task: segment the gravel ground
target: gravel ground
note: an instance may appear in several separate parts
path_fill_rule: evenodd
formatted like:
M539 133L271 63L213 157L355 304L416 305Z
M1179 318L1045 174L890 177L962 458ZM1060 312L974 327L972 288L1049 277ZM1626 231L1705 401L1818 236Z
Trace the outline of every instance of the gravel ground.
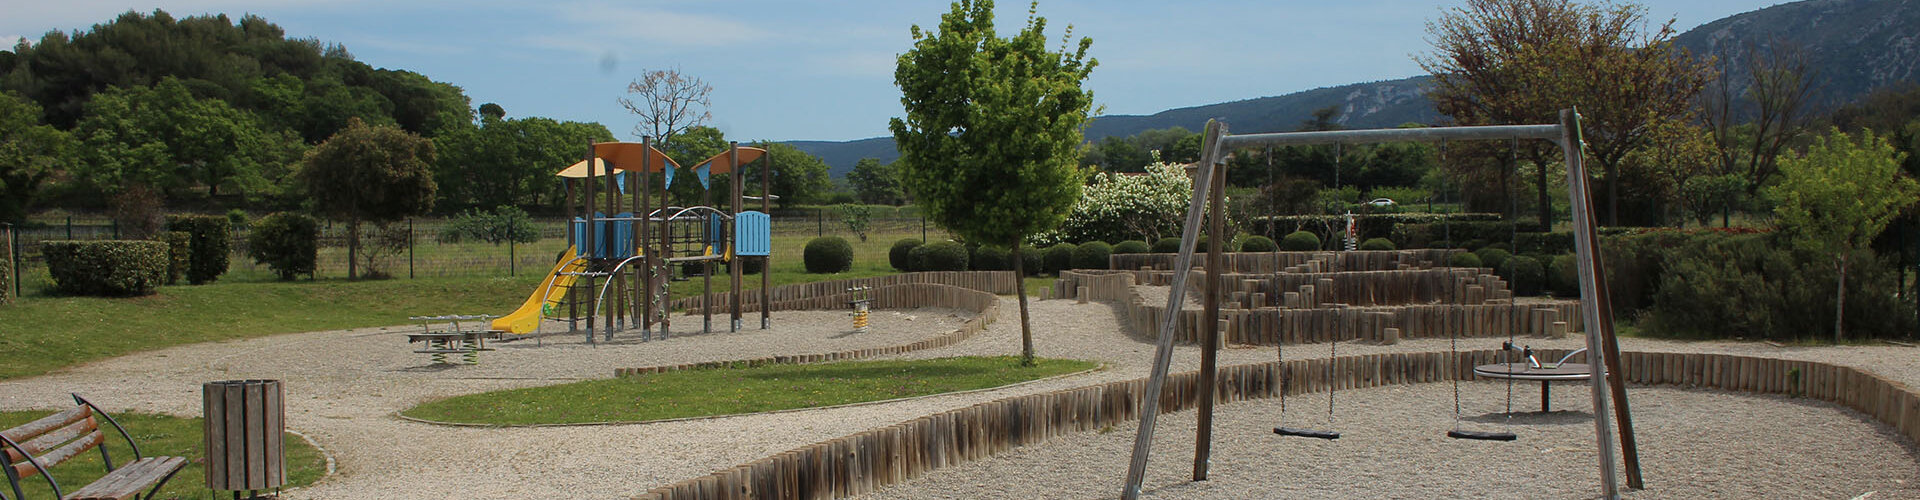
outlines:
M847 408L638 425L497 429L443 427L399 420L394 413L423 401L463 394L611 376L612 369L907 344L949 331L967 319L949 310L878 311L871 334L849 334L845 312L776 312L773 331L679 335L667 341L637 343L624 333L615 343L590 346L572 334L498 345L475 366L435 367L405 345L400 328L309 333L171 348L92 363L37 378L0 382L0 409L52 408L71 391L88 395L108 408L198 416L201 381L271 377L287 383L289 426L318 440L339 462L339 473L286 498L619 498L805 445L995 399L1144 377L1149 371L1154 344L1123 331L1116 306L1051 300L1030 302L1035 347L1040 356L1088 359L1108 363L1101 371L1001 389ZM1192 411L1163 416L1149 492L1159 497L1579 497L1593 488L1591 431L1585 388L1568 385L1555 390L1555 407L1576 410L1514 425L1524 437L1519 444L1460 443L1439 436L1452 423L1450 386L1431 384L1341 392L1335 423L1350 435L1335 443L1273 438L1277 400L1224 405L1217 418L1215 480L1194 485L1182 482L1191 455ZM1651 486L1637 497L1849 497L1871 491L1879 498L1920 497L1904 486L1920 479L1912 444L1850 411L1804 401L1643 387L1632 392ZM1112 496L1122 475L1133 428L1122 426L943 471L871 498L1002 498ZM1780 348L1747 342L1678 342L1622 339L1627 350L1714 352L1814 360L1861 366L1920 387L1920 349L1886 346ZM961 345L901 355L905 358L1016 354L1020 345L1018 306L1007 297L995 325ZM1504 404L1505 383L1466 383L1467 413L1485 421ZM1424 339L1387 347L1355 342L1339 344L1339 355L1448 350L1447 340ZM1290 398L1287 419L1305 425L1324 425L1326 402L1318 398ZM1222 366L1274 360L1274 349L1229 346L1219 354ZM1176 372L1197 368L1198 349L1181 346L1174 355ZM1515 408L1537 406L1537 389L1518 385ZM1580 336L1559 340L1521 339L1537 347L1579 347ZM1287 357L1326 357L1325 345L1287 349ZM1275 457L1299 456L1297 469L1279 476ZM1493 348L1497 339L1462 340L1461 348ZM675 329L699 328L697 318L682 318ZM1470 425L1500 427L1502 422L1469 421Z

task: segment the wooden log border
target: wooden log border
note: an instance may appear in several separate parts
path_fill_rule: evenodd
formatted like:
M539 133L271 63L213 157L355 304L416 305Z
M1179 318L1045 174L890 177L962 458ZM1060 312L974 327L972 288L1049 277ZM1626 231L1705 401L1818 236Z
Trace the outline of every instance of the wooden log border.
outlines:
M924 307L938 307L965 310L976 314L955 330L932 338L904 345L824 353L775 356L740 360L718 361L661 366L615 369L615 377L676 371L734 366L761 366L775 364L799 364L850 360L898 354L927 349L950 346L966 340L983 330L997 319L999 299L995 294L956 286L930 283L910 283L878 287L870 291L874 309L908 309ZM809 309L845 309L854 296L846 292L843 285L835 295L773 303L776 310Z
M832 499L865 493L922 476L932 470L977 460L1026 445L1137 420L1146 378L1002 399L931 415L795 449L649 491L634 498L648 500ZM1812 398L1855 409L1915 440L1920 440L1920 396L1905 385L1857 368L1814 362L1716 354L1624 352L1621 359L1627 381L1639 385L1667 385ZM1332 385L1344 390L1402 384L1443 382L1470 376L1472 366L1499 361L1499 351L1397 353L1273 362L1221 368L1215 392L1221 402L1274 397L1283 389L1290 395L1324 391ZM1197 372L1170 375L1159 403L1161 411L1178 411L1195 406ZM1283 368L1293 373L1284 389L1278 383ZM1557 358L1565 351L1542 352Z
M1016 294L1017 279L1012 271L975 271L951 272L922 272L904 273L875 277L793 284L774 287L770 292L773 310L851 309L847 304L829 305L825 299L844 295L849 287L862 286L878 289L884 287L909 284L940 284L981 291L996 295ZM706 298L711 298L712 314L723 314L731 310L732 293L716 293L706 297L696 295L676 300L669 304L669 310L685 311L689 314L698 314ZM742 312L758 312L760 308L760 295L757 290L750 290L740 296Z

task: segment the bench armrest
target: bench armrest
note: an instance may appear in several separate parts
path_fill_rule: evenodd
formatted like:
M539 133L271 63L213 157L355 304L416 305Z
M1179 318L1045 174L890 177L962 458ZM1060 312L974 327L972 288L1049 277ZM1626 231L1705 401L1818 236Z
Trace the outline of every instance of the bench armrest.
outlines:
M129 445L132 451L134 460L142 459L143 455L135 442L130 435L114 418L97 406L76 393L70 393L76 402L89 407L95 415L102 418L112 425L115 429L125 440ZM102 453L106 460L106 466L110 472L114 467L111 458L105 456L105 448L101 447Z

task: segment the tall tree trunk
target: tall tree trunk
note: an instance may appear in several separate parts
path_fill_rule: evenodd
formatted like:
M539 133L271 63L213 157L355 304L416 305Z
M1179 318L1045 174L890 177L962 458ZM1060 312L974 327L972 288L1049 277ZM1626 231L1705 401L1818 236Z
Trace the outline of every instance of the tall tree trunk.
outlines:
M1019 303L1022 344L1021 362L1023 366L1031 366L1035 364L1032 338L1029 320L1028 299L1025 285L1024 262L1021 242L1017 242L1013 245L1012 254L1016 276L1016 291Z
M360 235L360 223L358 219L350 219L348 222L348 250L349 280L353 280L357 279L357 250L359 245Z
M1844 337L1844 317L1846 290L1846 281L1848 264L1845 253L1841 253L1837 256L1838 278L1838 287L1836 301L1835 344L1842 343Z

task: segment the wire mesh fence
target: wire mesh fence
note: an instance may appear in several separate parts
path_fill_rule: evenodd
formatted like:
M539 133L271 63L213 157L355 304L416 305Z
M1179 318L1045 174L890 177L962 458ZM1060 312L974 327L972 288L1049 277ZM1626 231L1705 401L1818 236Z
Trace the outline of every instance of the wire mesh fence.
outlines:
M545 275L567 249L568 226L561 217L534 218L538 239L530 243L513 242L497 244L460 240L447 233L449 219L424 216L381 225L363 223L358 272L372 271L399 278L466 277ZM73 215L39 219L14 226L11 241L0 242L11 246L17 262L19 287L28 292L51 286L42 248L47 241L121 239L122 230L109 216ZM836 207L775 210L770 230L779 240L802 240L823 236L838 236L854 240L859 238ZM323 222L318 241L316 278L346 277L348 273L348 232L345 223ZM926 221L917 211L896 209L870 217L867 234L898 238L909 235L943 239L947 233ZM235 228L229 268L223 280L261 281L275 279L272 269L251 259L247 242L251 227L244 224Z

